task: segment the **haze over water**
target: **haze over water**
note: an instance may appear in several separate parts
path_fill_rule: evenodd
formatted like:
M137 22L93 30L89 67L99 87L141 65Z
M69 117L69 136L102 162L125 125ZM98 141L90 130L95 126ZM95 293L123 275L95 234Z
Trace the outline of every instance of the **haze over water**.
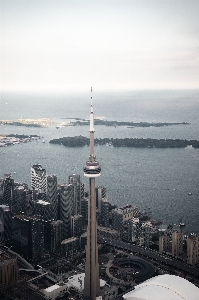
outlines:
M136 205L142 210L150 208L153 218L160 219L167 224L182 222L186 223L185 231L199 233L199 150L191 147L175 149L141 148L116 148L104 146L96 146L95 151L96 156L102 167L101 177L96 180L96 185L104 185L107 190L107 197L112 204L122 206L128 203ZM15 181L28 183L30 188L30 168L34 163L39 163L46 169L48 174L56 174L59 183L67 182L69 174L81 174L81 180L85 185L85 191L88 187L88 183L83 174L83 166L89 155L89 147L75 148L68 148L47 143L52 139L67 136L76 136L80 135L89 137L89 126L55 128L68 120L62 118L72 118L76 117L88 119L90 110L90 92L81 94L53 95L38 95L2 94L0 102L0 119L37 118L50 118L54 123L48 128L40 128L4 125L0 126L0 134L36 134L44 137L42 139L23 144L0 148L0 176L3 177L4 173L11 173ZM93 93L94 117L104 116L106 120L144 122L188 122L190 125L183 125L159 127L142 127L136 128L95 126L95 137L122 138L126 137L137 138L153 138L162 139L166 138L193 139L199 140L199 90L171 91L139 91L114 93Z

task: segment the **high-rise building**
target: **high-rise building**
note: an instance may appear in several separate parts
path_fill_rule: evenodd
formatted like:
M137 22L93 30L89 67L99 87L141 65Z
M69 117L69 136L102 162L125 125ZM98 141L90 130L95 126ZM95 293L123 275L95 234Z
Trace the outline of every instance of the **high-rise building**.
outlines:
M149 222L144 222L142 225L141 229L140 244L141 245L146 246L144 247L149 247L152 243L152 224Z
M103 186L99 186L97 187L96 188L96 205L98 209L98 212L101 213L101 204L102 198L106 198L106 190Z
M68 179L69 184L72 184L73 186L74 199L73 208L73 215L76 215L81 214L81 190L80 175L72 174L74 175L70 175Z
M199 263L199 237L195 234L190 234L187 239L187 263L193 265Z
M7 205L10 207L11 212L12 212L13 200L14 183L14 179L11 178L11 174L6 174L4 175L3 184L3 189L2 204Z
M36 164L31 167L31 186L33 190L38 190L38 193L46 195L46 188L47 184L46 175L46 170L42 168L43 167L39 164ZM41 197L40 198L41 200Z
M100 225L104 227L109 227L109 202L107 198L102 198L101 201L101 211L99 219L100 221Z
M129 233L130 241L132 242L136 242L138 245L139 241L138 243L141 233L141 226L139 218L134 218L130 219L128 223L129 223Z
M53 219L56 220L57 220L58 214L58 204L57 187L57 177L54 175L48 175L47 178L47 201L52 204L52 211Z
M73 213L73 185L71 184L61 184L63 185L59 185L60 201L60 218L63 222L63 239L67 239L71 237L71 217Z
M38 201L33 201L33 206L32 211L34 216L36 216L41 219L43 219L44 229L44 245L46 250L50 249L50 247L51 241L50 243L51 232L50 223L54 220L53 217L54 216L53 213L52 204L46 201L42 200L36 200Z
M89 180L89 188L88 211L88 219L87 234L86 257L85 268L84 291L84 296L94 300L96 299L100 292L99 268L98 257L97 234L96 214L96 210L95 179L96 177L100 176L101 168L99 164L96 160L94 153L94 118L92 100L92 87L91 90L91 100L90 123L90 156L84 168L84 174Z
M55 221L52 221L50 225L51 227L51 239L50 237L51 244L50 248L53 253L60 252L61 243L63 239L63 221L59 220Z
M26 211L26 207L27 191L24 186L17 186L14 188L13 199L13 214L17 215L21 213L25 213Z
M71 236L76 237L81 236L81 235L83 232L83 220L82 215L73 215L75 216L71 216Z
M81 214L83 218L83 224L82 224L84 228L87 228L88 220L88 198L85 197L81 199Z
M38 201L33 201L33 205L32 212L33 210L33 215L35 215L42 218L47 221L52 221L53 219L53 213L52 204L46 201L42 200L36 200Z
M177 256L178 257L181 253L182 255L183 249L183 233L178 231L174 231L172 234L172 254L173 256Z
M67 257L71 258L77 253L79 248L80 248L80 242L78 237L72 237L67 239L66 239L61 242L61 249L62 255L66 256Z
M3 228L4 236L3 235L4 244L7 246L11 246L12 232L12 214L10 209L9 206L5 205L0 205L0 219L3 224Z
M41 219L37 217L33 216L34 217L28 217L23 215L13 216L13 233L12 237L13 243L12 242L13 248L14 250L21 255L26 259L30 261L34 264L38 264L43 258L44 250L44 221Z
M0 178L0 206L2 204L3 196L3 178Z
M170 251L170 244L171 240L170 233L169 235L166 231L163 236L162 234L159 238L159 250L160 252L165 251L166 253L169 249Z
M4 245L4 225L2 220L0 218L0 244L3 245Z

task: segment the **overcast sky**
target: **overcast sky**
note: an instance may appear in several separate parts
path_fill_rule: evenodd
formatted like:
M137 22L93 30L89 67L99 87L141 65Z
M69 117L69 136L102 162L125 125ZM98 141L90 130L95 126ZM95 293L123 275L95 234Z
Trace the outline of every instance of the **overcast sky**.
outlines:
M50 91L61 92L69 90L88 90L92 85L96 90L141 89L158 89L199 88L199 0L113 0L62 0L0 0L1 10L1 25L0 29L1 39L1 47L0 78L2 91Z

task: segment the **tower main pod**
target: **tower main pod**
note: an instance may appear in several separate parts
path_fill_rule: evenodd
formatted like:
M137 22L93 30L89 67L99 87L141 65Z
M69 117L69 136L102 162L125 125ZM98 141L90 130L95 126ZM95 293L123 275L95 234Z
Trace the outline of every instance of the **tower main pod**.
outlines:
M92 86L91 89L91 100L90 123L90 154L89 159L86 163L84 167L84 176L89 177L89 189L88 212L88 221L87 234L86 257L85 269L84 290L84 296L94 300L96 299L100 292L99 268L98 257L97 234L96 214L96 210L95 187L95 178L100 176L101 168L99 164L95 159L94 152L94 118L92 100Z

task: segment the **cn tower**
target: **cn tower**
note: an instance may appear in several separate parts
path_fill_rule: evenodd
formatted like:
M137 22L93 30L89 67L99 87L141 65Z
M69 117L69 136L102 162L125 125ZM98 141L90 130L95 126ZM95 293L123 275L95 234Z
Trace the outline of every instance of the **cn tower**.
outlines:
M92 86L91 88L91 100L90 123L90 154L89 159L86 163L84 167L84 176L89 177L89 188L88 211L88 221L87 234L86 257L85 269L84 290L84 297L94 300L96 299L96 296L99 296L100 290L99 269L98 256L97 235L96 212L95 186L95 178L100 176L101 168L99 164L96 160L94 153L94 117L92 101Z

